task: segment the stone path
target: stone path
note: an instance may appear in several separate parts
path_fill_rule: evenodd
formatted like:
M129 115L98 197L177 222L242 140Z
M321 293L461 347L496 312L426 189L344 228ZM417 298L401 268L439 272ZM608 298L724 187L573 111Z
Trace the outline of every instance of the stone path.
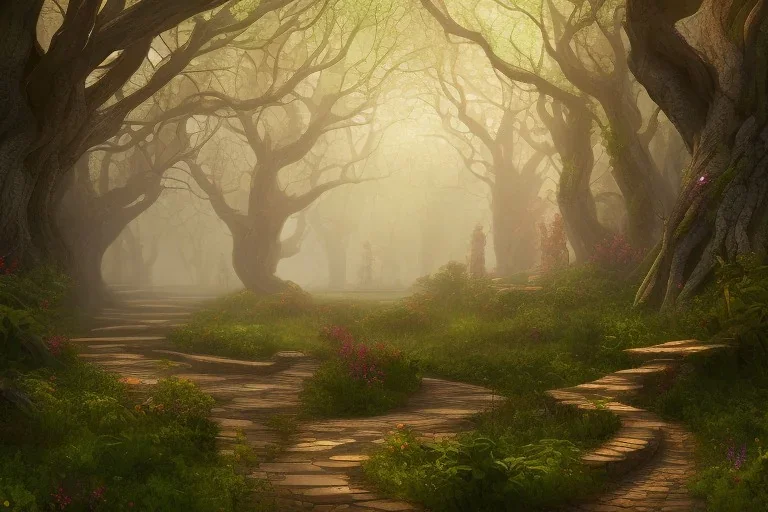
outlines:
M693 436L680 425L665 421L648 411L625 404L626 400L637 394L650 382L676 370L686 357L726 349L725 345L705 344L695 340L683 340L650 347L628 350L629 353L646 360L645 364L636 368L619 371L592 382L569 388L554 390L547 393L561 403L587 410L604 407L618 415L622 426L613 438L583 457L585 464L607 471L610 475L620 477L618 485L595 501L570 508L570 512L689 512L703 510L703 505L692 498L687 491L687 482L694 473Z
M263 458L272 461L262 463L252 476L269 480L278 494L279 510L346 511L393 511L418 510L417 506L379 496L364 487L360 465L368 452L382 442L384 437L401 423L413 428L426 437L441 438L471 428L469 417L492 406L496 398L485 388L435 379L424 379L422 387L403 409L383 416L350 420L330 420L302 424L294 442L280 451L281 437L272 420L278 415L296 413L301 382L313 373L318 364L298 352L281 352L269 361L245 361L179 352L166 338L167 333L201 307L199 302L213 297L189 295L180 290L170 293L125 290L121 293L125 299L119 308L105 309L94 318L94 328L88 336L74 340L79 346L81 356L121 375L124 381L139 390L156 383L158 379L172 375L191 380L217 400L213 419L221 425L220 442L222 451L227 449L242 434Z

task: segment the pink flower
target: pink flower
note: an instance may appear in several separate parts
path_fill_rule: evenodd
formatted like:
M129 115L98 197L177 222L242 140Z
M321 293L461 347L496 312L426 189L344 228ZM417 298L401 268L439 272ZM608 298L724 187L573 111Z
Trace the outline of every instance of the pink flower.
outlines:
M45 340L49 351L53 355L57 357L61 355L69 339L64 336L58 335L54 335Z

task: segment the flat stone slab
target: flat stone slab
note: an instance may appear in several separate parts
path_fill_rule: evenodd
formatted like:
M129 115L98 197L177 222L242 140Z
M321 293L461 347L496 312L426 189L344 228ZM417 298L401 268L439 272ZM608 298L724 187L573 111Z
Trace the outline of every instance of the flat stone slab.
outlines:
M641 356L664 356L669 357L682 358L697 354L716 351L728 348L730 346L723 344L710 344L702 342L698 340L677 340L658 345L638 348L626 349L625 352L632 355Z
M84 337L71 339L70 341L78 343L119 343L134 342L157 341L162 341L167 338L160 336L115 336L113 337Z
M223 364L247 367L258 367L260 368L273 366L275 362L267 361L252 361L240 360L222 357L183 353L181 352L165 350L154 350L155 353L173 356L191 361L216 364Z
M323 474L285 474L284 477L278 480L272 480L273 485L301 487L324 487L343 486L347 484L347 479L342 477L325 475Z

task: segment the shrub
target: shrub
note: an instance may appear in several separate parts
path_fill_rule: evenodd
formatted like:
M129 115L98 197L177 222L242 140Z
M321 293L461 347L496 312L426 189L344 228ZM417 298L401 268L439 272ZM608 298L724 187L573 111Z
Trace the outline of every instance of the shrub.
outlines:
M122 511L146 510L233 511L258 509L254 494L263 484L240 475L233 461L219 456L214 447L218 427L207 418L214 401L190 383L176 379L161 381L145 400L135 404L117 377L77 359L66 341L72 325L62 321L73 314L62 307L68 294L69 281L47 268L25 273L9 273L0 275L0 509L36 512L55 510Z
M405 334L418 332L424 330L430 326L430 317L426 310L418 299L406 302L375 311L367 315L362 321L363 329L368 332L375 331L380 331L393 334Z
M459 435L456 439L439 442L421 442L412 431L402 425L398 425L398 430L388 437L384 447L375 453L364 466L366 475L384 489L406 498L417 500L433 510L452 511L529 511L557 505L568 499L582 495L592 489L594 481L579 463L580 450L568 441L545 439L538 442L515 448L504 443L504 439L493 439L476 433Z
M564 221L561 215L557 214L549 226L544 223L540 223L539 227L541 238L541 267L545 272L549 272L567 267L569 263L569 256Z
M323 417L362 416L379 414L403 404L411 393L419 387L420 379L416 365L402 354L381 344L372 347L364 343L356 343L352 335L345 329L337 327L325 329L322 334L330 339L336 348L336 355L320 367L313 377L305 381L300 397L303 411L310 415Z
M417 311L427 311L440 313L453 312L460 310L470 310L475 311L488 309L493 302L496 294L489 279L478 277L470 277L466 265L455 262L450 262L434 274L419 279L415 285L417 292L411 297L405 303Z
M248 359L257 359L271 356L280 349L277 335L269 328L262 324L252 324L216 321L203 317L199 317L189 324L176 329L170 334L169 338L172 342L189 351L203 353L212 353L228 357Z
M640 263L644 255L642 250L633 248L623 234L618 233L610 237L605 239L596 245L590 260L594 264L603 269L616 270L630 270Z

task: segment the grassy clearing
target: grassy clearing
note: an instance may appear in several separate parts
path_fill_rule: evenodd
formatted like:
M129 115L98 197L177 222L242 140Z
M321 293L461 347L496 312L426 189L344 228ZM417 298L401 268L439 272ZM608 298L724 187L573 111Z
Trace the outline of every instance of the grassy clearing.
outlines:
M149 396L136 397L114 376L78 359L66 342L74 315L62 306L67 303L69 282L54 272L43 270L33 273L0 276L0 468L0 509L29 512L53 510L98 511L168 510L208 511L212 510L241 511L270 510L269 504L258 499L263 484L244 477L241 468L249 447L241 445L232 457L220 457L214 446L218 426L207 419L214 401L188 382L168 378L149 390Z

